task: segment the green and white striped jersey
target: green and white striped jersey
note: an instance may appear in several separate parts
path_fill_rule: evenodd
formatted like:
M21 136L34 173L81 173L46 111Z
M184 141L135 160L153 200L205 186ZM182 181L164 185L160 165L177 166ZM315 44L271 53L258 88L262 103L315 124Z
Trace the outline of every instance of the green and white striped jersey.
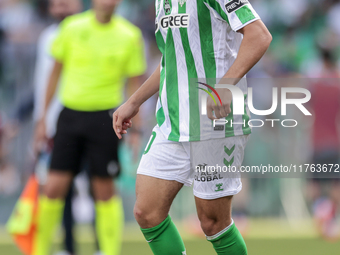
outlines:
M241 33L235 31L260 18L247 0L156 0L156 40L162 55L161 63L159 96L156 111L157 122L162 132L168 140L177 141L195 141L249 134L251 130L247 123L250 115L247 105L245 102L246 115L237 115L229 114L226 120L233 120L234 125L226 124L223 131L214 130L212 123L207 116L200 113L200 94L205 92L200 90L197 81L202 79L212 86L223 77L235 60L243 37ZM247 91L247 82L243 79L236 86L240 87L246 97Z

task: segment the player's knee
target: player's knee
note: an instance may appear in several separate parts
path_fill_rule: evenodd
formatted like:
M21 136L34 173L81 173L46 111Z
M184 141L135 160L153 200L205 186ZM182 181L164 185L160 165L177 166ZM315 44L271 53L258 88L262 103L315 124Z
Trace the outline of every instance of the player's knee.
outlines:
M207 236L211 236L217 233L218 233L219 225L219 223L216 218L201 217L203 218L201 220L200 218L201 227L203 231Z
M201 215L200 218L201 227L204 233L208 236L212 236L216 234L222 230L226 227L230 225L232 221L230 217L230 219L222 218L210 216Z
M149 210L143 209L140 207L136 205L135 204L134 211L134 216L141 228L150 228L155 226L159 224L160 223L158 218L159 218L157 214L154 213Z
M133 210L134 216L137 222L141 225L145 225L146 224L142 224L148 221L148 214L147 212L136 205L134 207L134 212Z

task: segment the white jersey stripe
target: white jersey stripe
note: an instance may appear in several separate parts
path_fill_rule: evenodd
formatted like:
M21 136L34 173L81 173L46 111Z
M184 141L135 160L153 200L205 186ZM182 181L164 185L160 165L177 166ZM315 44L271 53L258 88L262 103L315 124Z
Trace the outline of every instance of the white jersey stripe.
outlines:
M191 20L190 27L187 28L189 44L192 52L193 52L193 56L195 63L198 78L204 78L205 76L205 72L203 62L202 52L201 51L200 36L198 32L199 30L198 17L196 0L191 0L193 1L187 1L186 6L187 10L191 10ZM205 132L209 132L210 129L205 127L203 119L205 116L200 115L200 131L201 135L207 133ZM199 96L200 94L205 92L199 91ZM203 83L206 80L202 80ZM198 88L198 83L197 86Z

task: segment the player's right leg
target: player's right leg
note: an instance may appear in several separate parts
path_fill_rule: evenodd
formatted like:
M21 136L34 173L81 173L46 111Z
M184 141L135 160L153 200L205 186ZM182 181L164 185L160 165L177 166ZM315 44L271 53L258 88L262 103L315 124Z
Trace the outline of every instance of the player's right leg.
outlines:
M136 185L136 194L137 198L134 210L134 214L137 221L141 228L141 230L150 246L150 247L154 255L180 255L185 254L185 248L182 240L176 227L169 216L169 211L173 200L184 184L174 181L165 180L143 175L138 175Z
M136 193L137 198L134 210L135 217L141 228L141 230L154 255L181 255L186 254L184 244L175 225L168 214L173 200L183 185L191 185L194 179L190 174L190 161L189 144L169 141L164 136L160 131L157 125L153 131L152 135L142 158L137 172Z

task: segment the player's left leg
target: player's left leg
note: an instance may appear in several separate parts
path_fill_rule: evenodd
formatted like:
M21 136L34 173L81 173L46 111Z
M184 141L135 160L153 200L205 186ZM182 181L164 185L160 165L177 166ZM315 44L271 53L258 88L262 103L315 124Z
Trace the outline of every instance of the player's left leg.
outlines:
M199 219L200 220L202 229L206 235L208 241L212 243L215 250L218 255L247 255L247 249L244 241L241 234L236 227L231 217L231 208L232 196L226 196L228 197L217 198L219 199L208 200L195 197L196 206Z
M245 147L249 136L244 135L240 136L201 141L191 143L191 161L195 168L195 173L194 192L198 216L200 220L202 228L207 237L207 240L211 242L218 255L247 255L247 249L244 241L240 233L234 224L231 215L231 204L233 195L239 193L242 188L240 173L236 170L240 169L243 159Z

